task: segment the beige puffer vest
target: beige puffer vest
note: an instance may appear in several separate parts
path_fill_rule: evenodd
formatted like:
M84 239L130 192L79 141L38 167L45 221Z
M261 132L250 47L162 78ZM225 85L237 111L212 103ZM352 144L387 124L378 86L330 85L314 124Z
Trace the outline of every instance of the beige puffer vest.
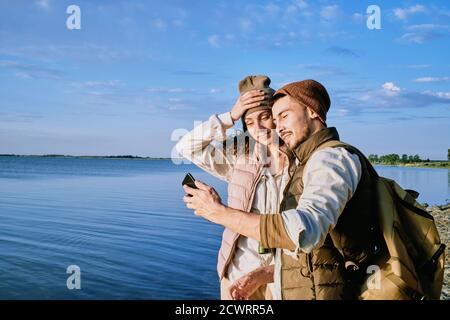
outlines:
M251 157L244 155L238 157L231 173L228 188L228 206L240 210L250 213L256 187L262 175L262 165L258 160L257 153L261 150L257 149ZM220 280L224 277L227 271L229 265L234 256L236 247L240 234L237 233L225 227L222 238L221 246L219 250L218 257L217 270ZM293 154L287 151L286 147L282 146L281 151L290 157L293 157Z
M245 156L241 156L238 160L233 169L228 186L228 206L240 210L248 212L250 211L253 200L255 189L261 175L261 166L256 162L249 162ZM241 235L231 230L226 227L223 233L221 246L219 251L217 269L220 280L225 276L229 264L234 255L238 239Z

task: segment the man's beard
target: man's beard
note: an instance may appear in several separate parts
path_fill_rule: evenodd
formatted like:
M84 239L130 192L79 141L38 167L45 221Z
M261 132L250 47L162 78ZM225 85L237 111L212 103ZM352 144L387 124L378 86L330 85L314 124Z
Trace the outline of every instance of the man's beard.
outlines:
M307 124L305 123L302 127L299 138L296 142L295 140L295 145L290 149L294 149L300 145L304 142L309 138L311 134L311 130Z

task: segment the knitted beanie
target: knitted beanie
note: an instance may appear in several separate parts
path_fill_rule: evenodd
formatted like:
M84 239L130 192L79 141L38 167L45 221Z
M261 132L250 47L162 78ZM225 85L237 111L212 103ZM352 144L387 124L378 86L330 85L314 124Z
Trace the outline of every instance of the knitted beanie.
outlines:
M275 91L269 86L271 82L270 78L264 75L252 75L246 77L239 82L238 88L241 96L248 91L255 90L263 90L267 94L268 94L270 98L262 101L260 106L249 109L242 115L242 121L248 115L254 112L262 110L270 110L272 106L272 97Z
M330 98L327 91L323 85L318 82L310 79L301 81L290 83L277 90L273 96L273 100L280 98L285 95L286 95L292 98L302 105L309 108L317 113L321 121L325 124L326 122L326 116L331 104Z

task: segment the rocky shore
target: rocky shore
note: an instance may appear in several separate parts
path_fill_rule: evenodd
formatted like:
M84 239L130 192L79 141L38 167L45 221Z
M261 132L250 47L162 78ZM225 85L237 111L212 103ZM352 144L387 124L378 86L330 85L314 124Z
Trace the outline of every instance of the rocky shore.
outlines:
M445 253L445 265L444 282L441 297L442 300L450 300L450 259L449 255L450 237L450 203L440 206L433 205L433 206L424 205L429 213L433 215L441 238L441 242L447 246Z

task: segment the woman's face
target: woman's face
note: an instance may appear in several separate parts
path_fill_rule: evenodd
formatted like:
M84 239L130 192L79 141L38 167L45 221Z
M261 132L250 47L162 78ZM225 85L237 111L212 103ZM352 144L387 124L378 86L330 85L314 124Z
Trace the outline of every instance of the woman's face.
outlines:
M262 111L257 111L250 114L246 116L244 120L247 127L249 133L252 137L254 139L259 143L266 145L270 144L272 138L272 134L276 134L274 128L275 130L275 123L274 125L272 114L270 110L260 110Z

